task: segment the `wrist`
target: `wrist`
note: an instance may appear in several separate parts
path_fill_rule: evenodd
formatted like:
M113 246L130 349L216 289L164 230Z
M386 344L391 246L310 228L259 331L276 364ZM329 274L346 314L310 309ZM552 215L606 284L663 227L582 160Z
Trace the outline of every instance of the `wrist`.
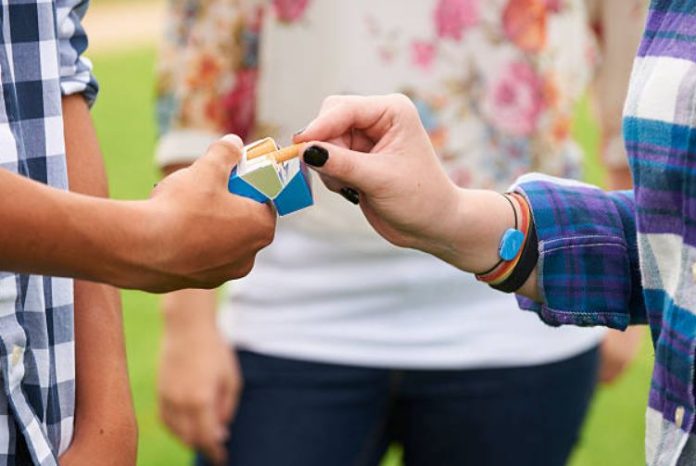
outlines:
M109 243L111 247L107 248L108 260L110 267L111 278L109 282L124 288L149 288L149 285L161 282L164 276L168 273L162 264L166 263L165 254L169 254L170 249L166 242L165 230L159 226L159 218L151 207L151 201L133 201L125 202L114 202L110 221L111 229Z
M174 334L178 336L189 335L203 335L206 339L218 332L216 317L217 296L215 290L202 290L188 289L170 293L162 297L162 312L164 323L165 335Z
M68 451L60 458L62 464L80 464L86 460L94 459L96 455L112 455L115 460L114 464L132 465L136 463L137 457L138 436L139 432L135 415L130 415L119 412L104 410L97 416L102 422L96 422L90 419L76 419L74 435Z
M507 229L514 227L514 214L505 198L495 191L473 190L457 188L457 194L442 223L442 234L434 244L437 250L434 254L449 263L465 271L474 273L489 269L500 260L498 251L501 237Z

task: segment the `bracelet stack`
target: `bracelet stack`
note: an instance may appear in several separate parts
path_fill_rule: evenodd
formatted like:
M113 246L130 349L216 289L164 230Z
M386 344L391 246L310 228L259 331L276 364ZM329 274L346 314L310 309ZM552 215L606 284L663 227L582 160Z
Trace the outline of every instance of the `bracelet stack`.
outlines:
M513 211L515 224L514 228L507 230L501 239L499 250L500 261L490 269L485 272L476 275L477 279L488 284L495 289L509 293L517 291L526 281L536 265L538 258L538 242L529 205L522 195L515 193L509 193L503 195L510 204Z

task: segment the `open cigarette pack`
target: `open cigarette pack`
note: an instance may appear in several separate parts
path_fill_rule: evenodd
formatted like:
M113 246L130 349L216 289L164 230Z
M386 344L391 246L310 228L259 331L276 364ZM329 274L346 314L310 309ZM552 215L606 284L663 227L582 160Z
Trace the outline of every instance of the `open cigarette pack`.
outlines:
M304 162L298 157L299 146L291 146L281 150L272 138L266 138L248 145L244 148L242 158L230 177L228 188L230 192L264 203L269 201L273 203L279 215L283 216L313 205L313 199L310 174Z

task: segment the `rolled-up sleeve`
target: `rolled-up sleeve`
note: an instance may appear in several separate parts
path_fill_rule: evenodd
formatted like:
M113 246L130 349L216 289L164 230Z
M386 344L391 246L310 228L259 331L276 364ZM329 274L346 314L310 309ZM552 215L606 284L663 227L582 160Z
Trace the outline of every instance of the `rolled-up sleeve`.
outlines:
M56 22L59 53L60 79L61 90L63 95L82 94L90 105L94 104L98 91L98 84L92 72L92 63L83 55L88 45L87 35L83 26L82 21L89 5L89 0L56 0Z
M535 174L521 177L513 188L525 196L531 207L539 241L538 284L541 304L519 296L520 307L535 312L549 325L605 326L622 329L631 324L646 323L646 314L641 285L635 218L634 197L631 191L607 192L587 184Z

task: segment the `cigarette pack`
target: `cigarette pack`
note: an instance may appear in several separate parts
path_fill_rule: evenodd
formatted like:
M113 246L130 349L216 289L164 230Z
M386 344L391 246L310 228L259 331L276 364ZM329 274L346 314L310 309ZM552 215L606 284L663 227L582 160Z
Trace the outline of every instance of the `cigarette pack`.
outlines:
M261 203L269 202L273 203L279 215L283 216L313 205L313 199L310 174L305 164L300 158L296 157L286 161L278 161L275 157L269 156L280 150L273 138L266 138L248 145L244 148L242 158L232 173L229 182L229 191L235 194L249 198Z

